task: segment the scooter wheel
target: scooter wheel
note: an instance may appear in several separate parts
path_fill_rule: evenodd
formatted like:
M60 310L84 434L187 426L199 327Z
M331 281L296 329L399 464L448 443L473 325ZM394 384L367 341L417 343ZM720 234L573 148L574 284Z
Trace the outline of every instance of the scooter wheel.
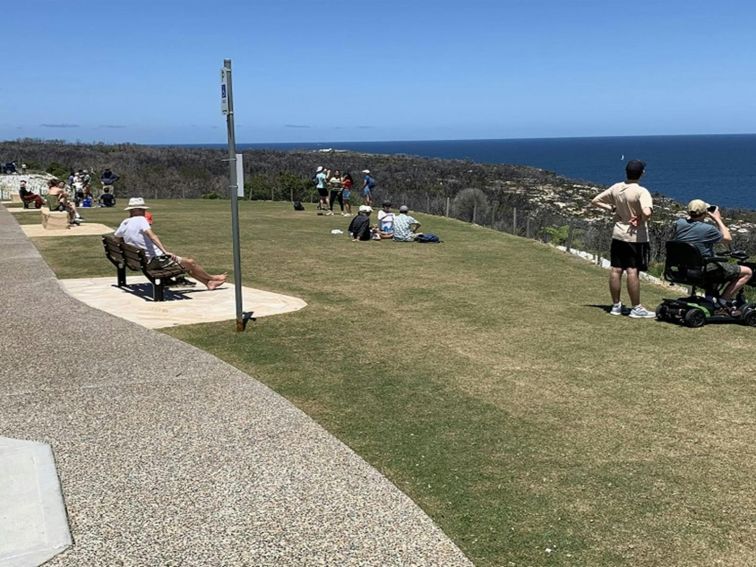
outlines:
M751 310L750 312L746 314L743 320L744 324L748 326L755 327L756 327L756 310Z
M692 328L695 328L703 326L705 322L705 314L701 310L693 308L695 309L690 309L685 313L684 320L685 325Z

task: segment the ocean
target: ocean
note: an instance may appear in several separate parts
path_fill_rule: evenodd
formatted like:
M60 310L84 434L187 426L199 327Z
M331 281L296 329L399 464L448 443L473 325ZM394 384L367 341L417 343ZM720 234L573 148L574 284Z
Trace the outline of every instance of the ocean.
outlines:
M364 142L237 144L238 149L262 148L284 150L300 149L309 150L330 148L380 154L404 154L438 158L461 159L484 163L502 163L528 165L555 172L563 176L592 183L608 185L624 178L624 164L631 159L641 159L647 163L647 171L641 183L651 191L660 193L684 203L696 197L724 207L756 210L756 134L741 135L702 135L485 140Z

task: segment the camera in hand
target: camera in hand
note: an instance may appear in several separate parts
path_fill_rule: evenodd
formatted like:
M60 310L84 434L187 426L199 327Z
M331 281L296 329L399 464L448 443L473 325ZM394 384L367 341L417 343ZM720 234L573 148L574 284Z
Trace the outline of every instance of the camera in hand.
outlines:
M707 207L707 211L711 212L712 213L716 211L718 207L715 205L709 205L711 206Z

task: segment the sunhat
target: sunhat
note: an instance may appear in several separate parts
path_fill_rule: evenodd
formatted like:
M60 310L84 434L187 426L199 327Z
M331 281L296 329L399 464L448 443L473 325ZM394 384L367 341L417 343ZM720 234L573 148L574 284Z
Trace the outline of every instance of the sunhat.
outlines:
M362 173L370 174L370 170L366 169L362 170Z
M151 207L146 206L143 198L139 197L134 197L129 199L128 206L123 210L142 209L148 209Z
M366 205L362 205L360 206L359 207L359 212L365 212L370 213L372 212L372 208L370 206Z

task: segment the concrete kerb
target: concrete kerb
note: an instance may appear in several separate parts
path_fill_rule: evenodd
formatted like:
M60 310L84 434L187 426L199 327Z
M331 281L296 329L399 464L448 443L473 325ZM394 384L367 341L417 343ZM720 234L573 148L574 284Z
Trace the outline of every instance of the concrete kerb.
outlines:
M414 503L364 461L285 400L241 371L187 344L88 307L60 291L56 278L6 210L0 207L0 311L4 316L0 347L4 354L0 369L0 435L44 441L53 447L75 544L48 565L95 564L219 564L470 565L462 553ZM41 359L29 355L30 340L48 353Z

